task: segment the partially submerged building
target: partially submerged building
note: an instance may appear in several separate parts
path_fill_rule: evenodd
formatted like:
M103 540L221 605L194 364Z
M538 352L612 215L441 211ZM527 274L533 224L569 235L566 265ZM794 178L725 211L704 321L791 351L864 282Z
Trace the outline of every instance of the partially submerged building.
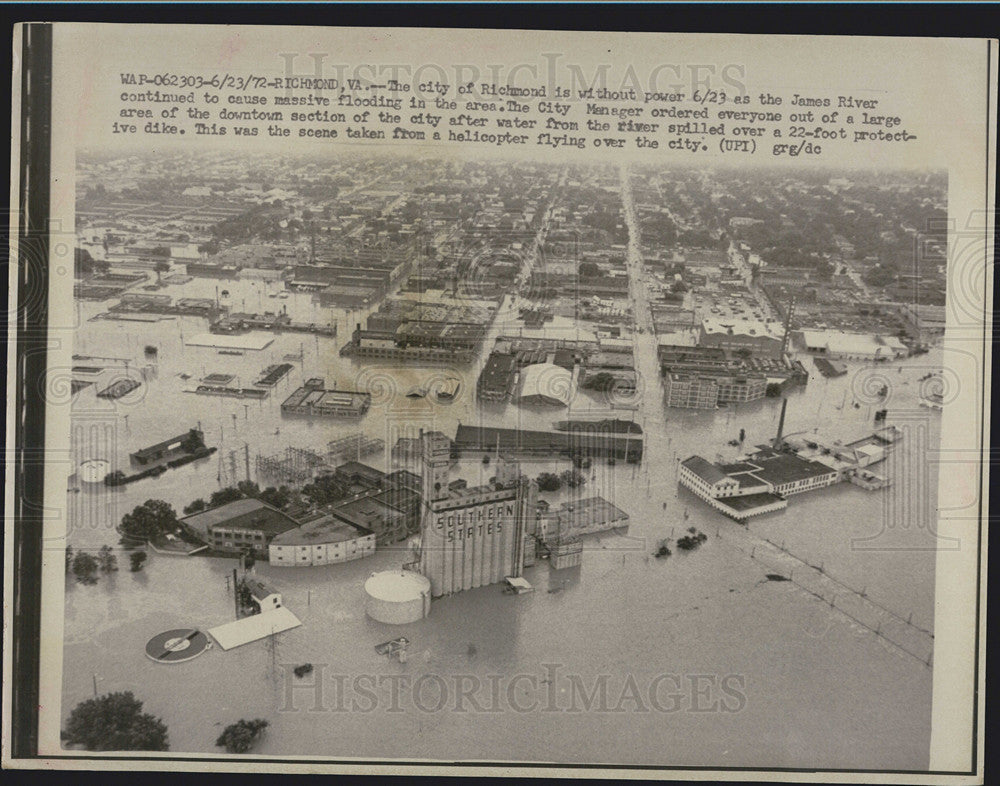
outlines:
M298 526L298 522L290 516L258 499L240 499L181 518L179 522L186 532L216 550L237 554L249 551L256 557L265 558L269 557L269 546L275 537Z

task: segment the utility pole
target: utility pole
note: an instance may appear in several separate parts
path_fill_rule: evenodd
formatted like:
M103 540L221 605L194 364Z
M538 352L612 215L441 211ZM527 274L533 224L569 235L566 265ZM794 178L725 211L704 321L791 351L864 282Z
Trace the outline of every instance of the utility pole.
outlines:
M276 670L278 651L278 642L276 633L273 625L266 645L270 656L270 676L275 682L277 679L277 668Z
M233 581L234 599L235 619L240 620L240 605L237 573L237 569L233 568Z

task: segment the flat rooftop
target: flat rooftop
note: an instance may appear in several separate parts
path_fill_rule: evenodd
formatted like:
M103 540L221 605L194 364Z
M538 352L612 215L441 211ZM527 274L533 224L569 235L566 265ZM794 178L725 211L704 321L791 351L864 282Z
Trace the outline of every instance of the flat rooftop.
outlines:
M565 503L556 511L556 515L561 525L565 525L569 527L585 527L619 521L628 521L629 515L610 502L599 496L595 496L580 500Z
M187 338L185 344L192 346L204 346L228 349L237 349L259 351L264 349L273 343L274 339L272 335L260 332L252 332L244 335L232 335L205 333Z
M293 518L257 499L241 499L212 508L180 519L183 524L207 537L208 531L215 526L225 526L237 529L260 530L269 535L276 535L296 527L297 523Z
M750 462L760 468L747 473L775 485L781 485L792 482L829 474L832 470L826 465L791 454L780 454L756 462L752 456Z

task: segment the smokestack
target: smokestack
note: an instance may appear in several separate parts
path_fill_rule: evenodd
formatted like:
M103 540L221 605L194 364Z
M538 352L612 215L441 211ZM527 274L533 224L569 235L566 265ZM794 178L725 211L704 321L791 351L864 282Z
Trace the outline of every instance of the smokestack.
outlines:
M783 397L777 433L773 445L774 449L780 449L782 442L783 430L787 405L787 398Z
M784 325L784 335L783 335L781 348L782 358L787 353L789 344L791 323L795 308L795 297L793 294L790 299L786 314Z

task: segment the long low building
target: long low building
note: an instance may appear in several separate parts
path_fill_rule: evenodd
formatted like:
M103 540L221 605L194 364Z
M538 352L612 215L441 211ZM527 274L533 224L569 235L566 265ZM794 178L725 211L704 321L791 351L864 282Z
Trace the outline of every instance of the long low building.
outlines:
M223 650L229 650L300 626L301 622L292 612L283 606L275 608L209 629L208 632Z
M850 359L887 361L906 357L910 354L907 347L898 337L885 335L849 333L837 331L821 330L800 330L799 335L800 341L807 351L838 359Z
M269 545L269 560L272 565L300 567L331 564L363 558L374 554L376 546L376 536L372 530L345 522L329 514L312 522L308 522L297 528L285 531L274 538Z
M641 437L583 432L554 432L459 425L453 443L453 451L457 453L500 450L513 456L542 456L591 457L623 459L639 463L643 454L643 442Z

